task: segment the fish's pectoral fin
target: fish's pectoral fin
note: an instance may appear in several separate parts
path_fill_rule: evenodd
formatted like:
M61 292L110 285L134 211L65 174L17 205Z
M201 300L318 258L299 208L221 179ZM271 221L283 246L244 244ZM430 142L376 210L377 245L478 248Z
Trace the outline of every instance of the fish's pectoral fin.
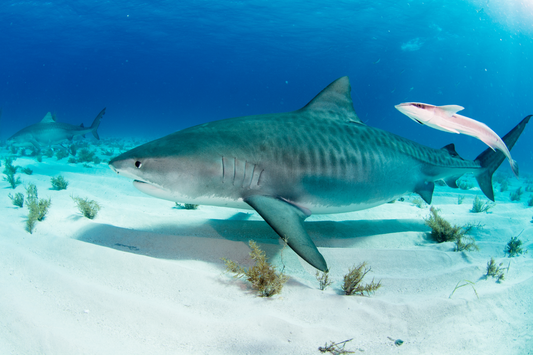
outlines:
M37 140L34 138L32 138L29 140L32 145L39 151L41 147Z
M444 111L446 111L450 116L462 110L464 110L464 107L457 105L445 105L441 106L437 106Z
M327 263L303 227L303 222L309 215L296 206L283 200L269 196L257 195L253 195L244 199L245 202L258 212L261 216L288 245L292 249L309 264L318 269L325 272L328 270Z
M433 192L434 190L434 182L429 181L425 181L420 183L415 187L415 188L414 192L418 194L427 204L431 204Z

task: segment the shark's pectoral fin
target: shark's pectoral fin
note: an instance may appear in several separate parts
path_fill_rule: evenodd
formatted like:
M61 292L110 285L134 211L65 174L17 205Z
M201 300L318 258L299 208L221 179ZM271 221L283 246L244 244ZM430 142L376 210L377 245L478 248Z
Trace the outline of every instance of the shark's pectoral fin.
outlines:
M29 140L32 145L38 150L40 150L40 146L41 147L37 140L33 138L32 138Z
M431 204L434 187L435 186L433 182L426 181L418 184L415 188L414 192L420 195L423 200L428 204Z
M254 195L243 200L259 213L263 218L289 246L301 257L312 266L324 272L328 270L326 262L305 230L303 226L303 222L308 216L306 213L294 205L280 199L268 196Z

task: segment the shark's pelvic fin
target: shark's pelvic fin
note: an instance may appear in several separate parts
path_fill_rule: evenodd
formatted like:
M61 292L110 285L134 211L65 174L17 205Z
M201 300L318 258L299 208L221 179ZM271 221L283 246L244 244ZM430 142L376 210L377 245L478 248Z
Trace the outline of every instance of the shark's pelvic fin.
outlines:
M252 195L243 200L260 214L263 218L289 246L301 257L307 262L319 270L326 272L328 269L326 262L305 230L302 223L309 216L294 205L273 197L258 195Z
M317 95L305 106L301 110L327 111L331 116L331 113L336 113L338 118L358 123L363 123L357 115L353 107L353 104L350 92L351 88L348 76L344 76L334 81Z
M431 204L433 192L434 192L434 188L435 186L433 182L427 181L428 182L423 182L418 184L415 189L414 192L421 196L421 197L427 204Z
M494 201L494 195L492 183L492 175L506 158L506 157L500 150L494 151L492 148L488 148L480 154L475 160L479 162L484 169L476 177L481 190L482 190L486 197L493 201ZM510 151L511 150L522 133L526 125L533 115L528 115L516 126L502 138L503 141ZM518 168L516 165L516 174L518 174Z
M52 112L48 112L41 121L41 123L52 123L56 122L51 113Z

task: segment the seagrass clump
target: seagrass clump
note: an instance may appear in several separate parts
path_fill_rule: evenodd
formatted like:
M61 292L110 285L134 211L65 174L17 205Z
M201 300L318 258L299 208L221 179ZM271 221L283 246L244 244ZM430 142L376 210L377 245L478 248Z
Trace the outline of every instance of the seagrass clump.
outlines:
M381 281L376 283L373 278L371 282L372 283L363 285L362 281L366 274L371 271L371 267L367 266L366 262L364 262L350 268L348 273L344 276L344 280L342 288L346 295L355 295L357 294L363 296L365 292L369 295L374 292L381 287Z
M454 242L455 246L454 251L464 251L477 250L479 249L475 242L475 239L467 234L476 226L469 224L462 226L452 225L438 214L438 209L431 207L430 210L431 213L429 217L425 219L425 222L431 229L430 237L437 243L450 242Z
M101 207L97 202L93 200L89 200L88 198L83 198L75 196L71 196L71 197L76 204L76 205L78 209L86 218L90 219L94 219L101 208Z
M251 285L253 289L257 290L261 297L270 297L281 292L284 285L289 278L282 271L278 272L275 267L268 263L265 252L252 240L250 240L249 245L251 249L249 256L256 264L247 268L240 265L236 262L223 258L227 271L233 273L235 278L240 278L244 277Z

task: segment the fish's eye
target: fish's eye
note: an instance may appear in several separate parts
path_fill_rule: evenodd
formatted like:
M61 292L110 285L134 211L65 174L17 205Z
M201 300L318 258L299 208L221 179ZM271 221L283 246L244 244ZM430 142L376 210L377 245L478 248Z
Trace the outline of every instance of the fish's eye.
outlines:
M142 166L142 162L140 161L135 161L135 165L137 168L141 168Z

